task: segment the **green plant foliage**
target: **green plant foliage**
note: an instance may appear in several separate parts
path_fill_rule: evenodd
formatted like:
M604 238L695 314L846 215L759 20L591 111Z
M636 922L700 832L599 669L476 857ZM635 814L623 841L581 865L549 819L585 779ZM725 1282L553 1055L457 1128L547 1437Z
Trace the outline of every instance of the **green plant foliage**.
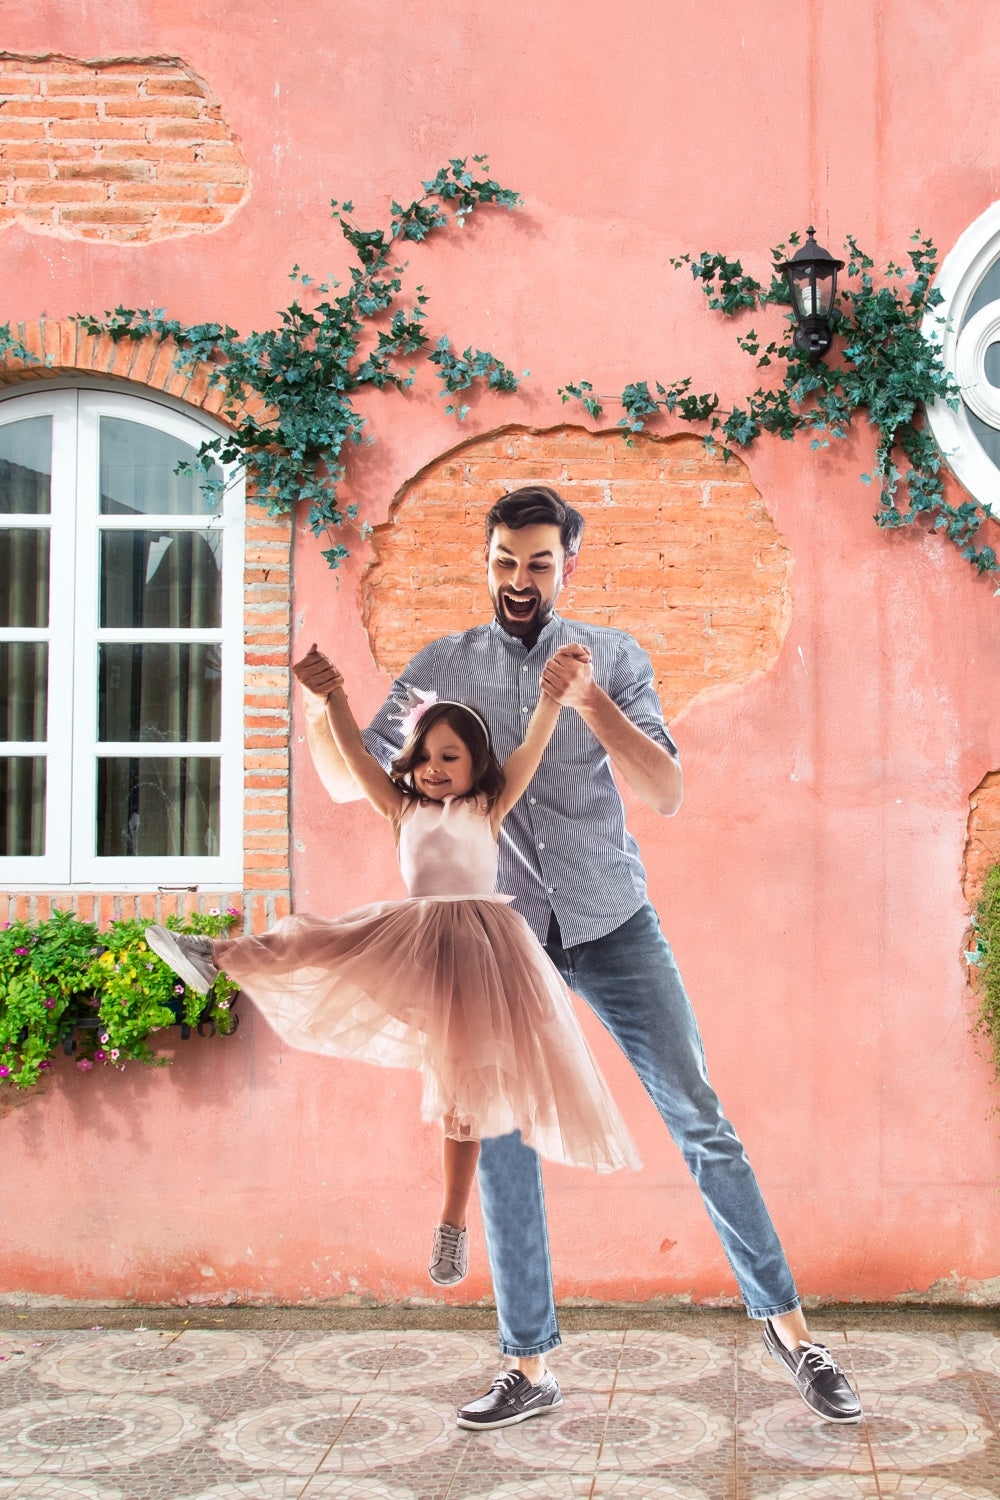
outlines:
M212 368L211 382L223 389L233 432L204 442L194 467L206 472L217 462L242 464L256 500L273 515L287 515L305 501L311 530L331 543L322 554L334 569L349 552L343 537L356 521L357 507L338 500L348 447L367 440L366 419L356 409L357 394L371 389L405 391L415 383L417 356L434 367L447 395L481 382L493 390L514 391L519 379L494 354L468 349L457 357L446 334L432 347L425 326L427 297L418 285L409 304L400 303L405 265L395 262L398 241L419 242L450 227L461 226L478 206L517 207L520 197L491 178L486 157L452 160L422 186L423 194L405 207L393 201L387 229L362 229L353 221L353 203L332 201L333 216L355 258L346 283L315 280L295 266L290 274L303 293L277 314L277 327L242 335L226 324L187 325L167 317L165 310L117 308L101 317L79 314L78 321L91 335L108 334L115 341L153 336L177 341L180 370L202 363ZM204 481L208 504L218 504L217 483ZM469 407L449 404L446 410L462 419Z
M943 458L925 422L924 405L941 399L956 408L959 392L944 366L940 348L924 331L924 320L943 299L932 283L937 267L937 248L917 231L904 265L890 262L881 275L852 236L847 239L846 277L838 290L833 329L839 344L825 362L814 363L794 347L792 314L784 337L764 345L753 328L737 341L761 370L782 361L782 375L778 386L759 386L742 402L724 411L718 393L694 393L689 377L651 389L646 381L631 382L617 398L595 398L590 381L577 381L559 389L563 401L578 399L592 418L602 415L605 399L615 400L624 413L618 422L628 441L663 411L689 422L709 424L705 442L728 458L766 433L788 440L807 432L815 449L846 436L856 416L863 416L876 432L874 472L860 477L879 486L878 526L891 530L923 523L946 536L979 572L1000 580L997 557L992 547L978 545L978 533L990 514L973 499L953 507L945 498ZM687 266L704 291L710 307L730 317L790 302L782 266L799 237L771 250L772 270L767 286L745 274L740 262L719 254L683 255L672 262L676 269Z
M979 1003L975 1023L976 1031L984 1040L990 1052L997 1078L1000 1082L1000 863L990 868L985 880L982 895L973 914L973 947L965 956L978 971L976 989Z
M0 325L0 357L8 355L25 363L38 363L36 356L28 350L22 342L12 331L9 323Z
M51 1065L60 1044L73 1037L77 1068L87 1072L96 1065L123 1067L129 1061L164 1064L149 1043L153 1033L182 1021L190 1026L209 1021L222 1034L234 1030L231 1005L238 988L223 974L208 997L186 988L144 942L145 921L117 920L104 933L71 913L57 911L39 923L13 922L0 929L0 1079L9 1087L30 1088ZM169 918L167 925L177 930L224 937L237 919L237 912L196 915L183 922Z

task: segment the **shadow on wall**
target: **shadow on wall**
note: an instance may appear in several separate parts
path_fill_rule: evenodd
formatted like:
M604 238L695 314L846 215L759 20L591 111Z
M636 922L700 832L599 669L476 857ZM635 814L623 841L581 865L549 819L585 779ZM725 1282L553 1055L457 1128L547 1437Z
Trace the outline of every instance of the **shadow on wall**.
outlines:
M650 654L666 717L673 720L697 699L744 684L772 667L790 624L791 552L777 531L743 463L709 455L698 438L637 435L629 448L620 433L594 433L570 426L538 431L512 426L460 446L427 467L397 494L388 521L372 534L374 556L363 581L364 619L374 657L384 670L396 676L416 650L441 635L479 625L490 616L483 557L485 513L502 494L532 481L553 486L587 518L581 566L560 597L562 617L629 630Z

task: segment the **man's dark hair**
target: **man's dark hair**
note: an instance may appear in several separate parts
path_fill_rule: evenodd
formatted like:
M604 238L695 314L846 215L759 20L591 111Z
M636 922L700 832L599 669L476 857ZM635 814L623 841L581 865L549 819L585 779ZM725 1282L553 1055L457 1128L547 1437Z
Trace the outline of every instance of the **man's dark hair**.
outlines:
M567 557L579 553L585 523L583 515L565 502L553 488L542 485L530 485L507 493L488 511L485 522L488 545L496 527L501 524L514 531L531 525L554 524L560 528L560 540Z

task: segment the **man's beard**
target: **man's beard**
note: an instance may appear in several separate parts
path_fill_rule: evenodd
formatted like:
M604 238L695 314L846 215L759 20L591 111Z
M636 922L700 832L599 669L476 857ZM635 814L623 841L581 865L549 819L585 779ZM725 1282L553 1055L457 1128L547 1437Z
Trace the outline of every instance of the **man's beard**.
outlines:
M503 630L515 638L537 636L551 618L554 601L544 601L539 593L530 590L528 594L513 595L526 600L529 596L534 602L534 608L522 618L512 613L508 613L504 606L504 598L509 597L512 591L500 589L493 601L496 619Z

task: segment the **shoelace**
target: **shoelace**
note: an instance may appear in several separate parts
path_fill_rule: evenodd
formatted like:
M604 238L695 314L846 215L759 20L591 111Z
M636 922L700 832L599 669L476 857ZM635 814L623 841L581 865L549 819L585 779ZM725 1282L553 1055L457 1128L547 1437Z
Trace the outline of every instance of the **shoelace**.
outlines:
M814 1374L818 1374L825 1370L839 1372L839 1368L830 1351L826 1346L816 1343L808 1343L800 1346L801 1356L796 1371L797 1375L806 1364Z
M438 1226L436 1233L437 1234L437 1249L453 1259L459 1247L462 1232L447 1224Z
M518 1383L521 1372L512 1369L507 1371L500 1372L493 1383L493 1389L498 1391L505 1390L509 1390Z

